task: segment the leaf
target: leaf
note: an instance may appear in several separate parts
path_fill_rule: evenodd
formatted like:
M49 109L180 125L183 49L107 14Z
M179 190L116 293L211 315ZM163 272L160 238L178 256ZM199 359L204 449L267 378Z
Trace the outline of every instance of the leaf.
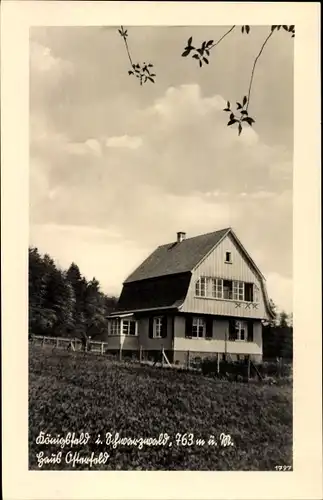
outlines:
M278 25L277 28L277 30L280 30L281 26L282 25Z
M192 42L192 38L191 36L188 40L188 46L191 46Z
M289 32L292 32L294 30L295 26L293 25L292 24L289 28Z
M197 52L202 56L204 52L204 50L200 48L201 49L197 49Z
M230 116L230 120L234 119L234 113L231 113Z
M149 67L153 67L153 64L149 63L148 66Z
M201 48L204 50L206 46L206 42L205 40L202 44Z
M202 67L202 62L203 61L199 60L199 66Z
M205 51L208 56L210 55L210 54L209 50L206 49Z
M153 77L157 76L155 75L157 74L152 74L151 72L150 76Z
M214 40L209 40L207 44L207 45L209 48L212 44L213 46Z
M277 25L272 25L271 27L271 31L274 31L277 27Z
M207 64L209 64L209 60L208 62L207 58L203 57L203 61Z
M248 115L248 111L244 110L242 110L241 113L243 115Z
M192 57L192 58L199 59L201 58L196 54L195 53Z
M244 26L242 26L241 31L243 34L244 32Z
M132 75L135 73L133 71L129 70L128 73L128 75Z
M238 129L238 133L239 137L242 131L242 127L241 123L239 123Z
M155 83L154 79L149 76L147 77L148 79L149 80L153 83Z
M244 107L247 103L247 96L244 96L243 99L243 105Z
M232 119L227 123L227 127L228 126L234 125L233 124L238 122L238 120L236 119Z
M223 111L230 112L228 111L232 111L228 108L224 108Z
M249 117L245 117L241 120L244 122L247 122L251 127L253 122L254 124L255 122L255 120L253 118Z
M227 101L227 107L230 108L231 106L230 107L230 103L231 102Z
M123 36L123 32L119 29L118 30L119 34L122 36Z
M250 31L250 26L248 25L247 24L246 29L247 35Z
M288 31L288 26L287 25L283 25L283 29L287 31Z
M184 50L183 54L182 52L182 57L185 57L189 55L191 51L191 48Z
M238 101L237 103L237 110L241 109L242 107L242 106Z

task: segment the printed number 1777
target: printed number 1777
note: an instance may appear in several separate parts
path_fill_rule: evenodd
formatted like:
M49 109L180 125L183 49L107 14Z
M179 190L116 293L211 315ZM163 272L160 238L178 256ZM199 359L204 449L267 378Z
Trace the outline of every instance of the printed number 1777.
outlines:
M293 468L292 467L291 465L277 465L276 467L275 465L275 470L278 471L289 471Z

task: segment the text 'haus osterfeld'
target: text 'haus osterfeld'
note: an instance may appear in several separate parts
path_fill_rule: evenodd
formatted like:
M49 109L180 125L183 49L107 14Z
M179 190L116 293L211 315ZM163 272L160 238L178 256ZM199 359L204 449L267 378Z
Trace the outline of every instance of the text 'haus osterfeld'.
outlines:
M164 348L171 363L183 363L188 351L196 356L229 355L233 359L242 359L248 354L254 362L262 361L262 321L273 317L265 285L265 278L231 228L217 231L190 238L182 232L177 233L176 241L159 246L124 282L122 292L116 309L109 318L108 341L111 348L133 351L157 352Z

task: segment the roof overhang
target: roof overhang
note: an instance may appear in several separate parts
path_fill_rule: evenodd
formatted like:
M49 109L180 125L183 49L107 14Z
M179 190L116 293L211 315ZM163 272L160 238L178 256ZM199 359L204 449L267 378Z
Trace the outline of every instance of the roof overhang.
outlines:
M110 318L121 318L133 316L136 313L141 313L148 312L146 313L157 311L164 311L162 310L169 311L180 311L182 305L178 306L174 306L158 307L153 308L135 309L130 311L126 311L122 312L123 311L117 311L112 313L107 317Z

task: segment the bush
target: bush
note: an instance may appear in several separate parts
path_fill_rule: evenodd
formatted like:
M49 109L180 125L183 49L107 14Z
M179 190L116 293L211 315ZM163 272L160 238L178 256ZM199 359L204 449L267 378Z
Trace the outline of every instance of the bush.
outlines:
M257 367L259 371L263 377L290 377L292 373L292 366L291 364L283 363L279 364L279 362L275 361L271 361L269 362L264 362Z
M242 380L247 376L248 368L248 364L244 361L231 362L223 360L218 363L217 358L206 358L201 362L201 367L203 375L210 375L223 377L224 376L229 379L234 380ZM217 370L219 365L219 371Z
M248 361L229 361L221 360L219 363L219 373L218 370L218 363L217 358L213 357L205 358L201 363L201 368L203 375L208 375L221 377L225 377L230 380L245 380L248 376ZM281 363L274 361L269 362L265 362L257 365L257 370L263 378L286 378L291 379L292 375L292 364ZM257 377L257 372L251 364L250 377Z

